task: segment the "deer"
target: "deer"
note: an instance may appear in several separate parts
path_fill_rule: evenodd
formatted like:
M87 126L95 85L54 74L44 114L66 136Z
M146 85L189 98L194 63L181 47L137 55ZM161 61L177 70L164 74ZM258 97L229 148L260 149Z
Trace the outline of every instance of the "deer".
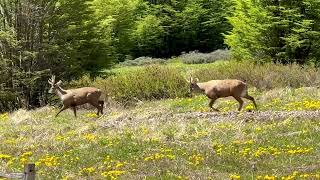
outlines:
M248 94L248 88L246 83L242 81L236 79L214 80L209 81L200 83L198 78L192 79L194 78L190 77L190 86L189 93L190 93L192 97L192 92L203 93L210 99L209 106L210 109L215 111L219 111L218 109L214 108L213 107L214 102L219 98L227 97L231 96L236 100L240 103L239 104L238 111L241 111L244 101L241 99L244 98L250 100L253 102L255 109L257 109L257 105L254 98Z
M49 78L48 82L51 86L49 93L53 93L53 92L59 97L62 102L63 106L55 116L56 117L63 111L69 108L73 108L74 116L77 117L76 111L76 107L84 104L88 103L97 108L98 109L97 114L99 117L99 113L103 114L103 109L104 101L100 100L99 99L102 93L100 89L93 87L85 87L74 89L70 89L66 90L61 87L62 82L60 79L57 83L55 80L55 76L54 75L50 78Z

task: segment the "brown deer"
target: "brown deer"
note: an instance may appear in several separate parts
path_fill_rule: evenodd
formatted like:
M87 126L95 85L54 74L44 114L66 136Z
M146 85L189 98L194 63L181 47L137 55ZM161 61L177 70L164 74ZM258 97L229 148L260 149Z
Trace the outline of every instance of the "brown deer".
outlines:
M100 111L102 115L103 113L103 109L104 101L99 100L99 99L101 95L101 90L93 87L86 87L74 89L70 89L66 90L62 88L61 87L62 82L61 80L56 83L55 80L55 76L53 75L51 79L48 80L48 82L51 86L49 93L51 93L54 91L56 95L60 98L63 104L63 106L60 110L56 115L55 117L57 117L59 113L69 108L72 108L74 112L74 116L76 117L76 106L82 105L88 103L97 108L98 109L97 114L98 116Z
M239 106L238 111L242 110L243 102L242 98L248 99L252 101L257 110L257 106L255 100L252 96L248 95L247 86L248 85L244 82L239 80L234 79L218 80L213 80L206 82L199 83L197 77L196 79L190 78L190 94L192 94L192 92L200 92L205 93L208 98L210 99L209 106L212 110L219 111L218 109L212 107L215 101L219 98L232 96L233 97L239 102Z

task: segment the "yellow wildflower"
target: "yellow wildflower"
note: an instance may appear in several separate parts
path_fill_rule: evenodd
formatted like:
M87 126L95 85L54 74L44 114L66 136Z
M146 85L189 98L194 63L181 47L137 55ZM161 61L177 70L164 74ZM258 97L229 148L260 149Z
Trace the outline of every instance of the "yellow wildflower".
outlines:
M192 164L196 166L201 164L204 160L204 157L200 154L193 154L195 155L189 156L189 164Z
M95 113L89 113L85 115L87 116L85 117L92 118L97 118L99 116Z
M11 156L6 154L0 154L0 159L5 160L7 160L11 158Z
M95 172L97 170L93 167L89 167L87 168L83 168L80 172L80 174L91 174Z
M264 176L264 180L275 180L276 178L276 176L272 176L266 175Z
M175 155L169 154L167 155L166 156L171 160L175 159Z
M119 162L116 164L116 168L120 168L124 166L124 163Z
M9 113L3 113L5 114L1 114L0 117L0 121L5 121L9 120Z
M21 158L20 159L21 164L25 164L28 160L29 159L23 157Z
M230 179L232 180L236 180L241 179L241 176L240 175L236 175L232 174L234 175L230 175Z
M59 165L58 161L58 157L47 155L45 157L38 160L35 164L38 166L42 164L43 164L48 167L51 167Z
M24 153L20 156L23 157L29 157L33 155L34 154L30 151Z
M94 141L96 138L97 137L93 134L88 134L84 135L84 138L89 141Z
M55 138L56 141L62 141L66 138L61 135L57 135Z

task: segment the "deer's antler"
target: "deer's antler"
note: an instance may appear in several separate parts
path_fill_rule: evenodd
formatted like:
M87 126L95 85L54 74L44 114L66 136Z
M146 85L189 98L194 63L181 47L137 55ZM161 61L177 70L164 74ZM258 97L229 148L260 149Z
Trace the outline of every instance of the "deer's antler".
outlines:
M48 83L52 85L56 84L55 83L55 75L51 75L53 76L50 78L49 77Z

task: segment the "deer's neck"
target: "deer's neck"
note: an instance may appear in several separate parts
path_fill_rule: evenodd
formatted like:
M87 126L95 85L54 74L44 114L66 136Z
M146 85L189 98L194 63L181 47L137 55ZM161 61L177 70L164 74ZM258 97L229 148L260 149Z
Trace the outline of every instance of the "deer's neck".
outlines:
M207 84L205 83L197 83L198 86L201 91L205 91L207 86Z
M56 94L58 95L61 100L62 98L62 96L68 93L67 92L67 91L60 87L60 86L56 86L58 87L55 89Z

